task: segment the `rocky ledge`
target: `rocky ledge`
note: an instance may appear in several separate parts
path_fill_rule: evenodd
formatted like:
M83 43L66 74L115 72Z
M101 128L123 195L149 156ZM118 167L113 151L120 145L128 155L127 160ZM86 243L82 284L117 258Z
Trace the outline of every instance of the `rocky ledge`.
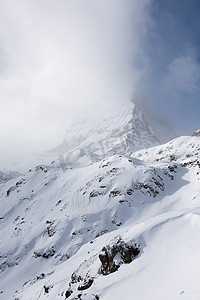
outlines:
M195 131L192 135L193 136L200 136L200 129L199 129Z

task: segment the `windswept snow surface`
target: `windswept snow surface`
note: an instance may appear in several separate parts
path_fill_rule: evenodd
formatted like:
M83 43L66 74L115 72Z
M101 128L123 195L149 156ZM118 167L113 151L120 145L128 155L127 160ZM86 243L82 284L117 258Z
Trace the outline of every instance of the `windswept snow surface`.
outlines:
M9 181L3 179L0 185L0 299L36 300L43 299L121 300L126 299L149 300L200 299L200 238L200 137L181 137L164 144L162 138L145 119L140 109L130 103L105 114L103 121L94 116L70 129L63 143L47 155L44 161L22 175L15 178L9 177ZM104 276L99 256L107 250L114 253L117 243L125 246L117 254L113 254L113 260L119 270ZM138 245L139 252L132 257L124 251L131 245Z
M131 154L107 154L104 158L91 161L91 157L85 152L80 150L74 154L74 161L69 167L61 168L59 159L47 165L40 165L18 178L9 181L0 185L0 222L1 233L0 256L0 297L5 300L12 299L34 300L39 299L64 299L67 289L73 292L67 299L76 299L91 300L95 299L108 300L135 299L139 300L200 299L200 238L200 137L180 137L166 144L138 151ZM141 245L141 253L129 264L124 264L115 272L106 276L101 274L99 255L104 246L113 244L120 236L125 242L136 241ZM72 274L85 278L92 278L92 285L83 291L77 288L84 282L72 282Z
M19 172L15 171L0 171L0 184L3 183L4 183L12 179L19 177L21 174Z

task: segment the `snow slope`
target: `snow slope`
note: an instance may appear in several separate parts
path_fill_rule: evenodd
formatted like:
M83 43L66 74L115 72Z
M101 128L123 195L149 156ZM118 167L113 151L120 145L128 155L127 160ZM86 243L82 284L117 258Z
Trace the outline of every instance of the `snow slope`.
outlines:
M19 172L15 171L0 171L0 184L3 183L4 183L12 179L19 177L21 174Z
M173 299L198 299L200 295L199 279L200 275L199 233L200 221L200 191L199 187L200 173L200 137L181 137L163 145L136 152L130 156L115 154L96 162L85 164L63 171L59 164L59 159L50 165L38 166L16 180L10 181L1 185L1 243L0 247L1 257L1 275L0 285L2 299L65 299L65 293L69 288L69 282L73 292L68 299L77 299L78 295L82 294L81 299L104 299ZM101 264L98 257L103 247L116 242L119 237L126 242L133 240L139 243L141 247L141 253L129 264L122 264L118 271L106 276L99 272ZM81 291L77 289L87 275L94 282L88 289ZM73 283L71 277L73 273L77 274L81 277L82 281Z
M38 165L19 177L0 184L0 230L1 234L0 255L0 299L16 299L25 300L48 299L117 300L126 299L149 300L200 299L200 276L200 242L199 238L200 220L200 137L180 137L160 146L161 139L144 119L140 110L133 113L132 109L123 107L120 114L113 112L111 120L105 117L106 126L98 124L97 120L87 123L87 131L80 132L79 125L56 151L61 155L57 157L52 153L53 162Z

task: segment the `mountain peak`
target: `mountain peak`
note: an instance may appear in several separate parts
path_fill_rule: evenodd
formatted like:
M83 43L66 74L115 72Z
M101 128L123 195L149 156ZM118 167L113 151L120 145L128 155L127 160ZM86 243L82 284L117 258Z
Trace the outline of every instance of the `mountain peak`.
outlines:
M81 120L71 125L68 129L64 140L61 145L54 149L60 154L64 154L68 152L73 152L79 150L93 153L97 158L102 159L104 156L117 153L120 154L131 154L138 150L158 145L165 142L164 135L166 135L160 131L156 130L154 125L153 127L137 104L131 101L117 105L106 111L101 115L94 111L92 114L88 114Z

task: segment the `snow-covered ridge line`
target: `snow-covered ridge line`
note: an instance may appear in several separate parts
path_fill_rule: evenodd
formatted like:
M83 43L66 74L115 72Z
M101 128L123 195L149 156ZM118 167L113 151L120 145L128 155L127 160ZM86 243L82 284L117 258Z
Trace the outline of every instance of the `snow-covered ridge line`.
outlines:
M72 165L63 171L59 158L50 164L40 165L18 178L4 183L0 187L0 219L1 241L0 250L1 254L0 261L1 274L0 287L2 299L9 299L13 296L18 299L65 299L67 290L72 291L68 298L72 300L78 297L84 300L99 299L115 299L120 300L124 297L123 292L130 296L134 281L134 292L137 299L148 299L148 277L154 275L157 280L161 280L153 270L161 271L160 267L164 268L167 275L174 267L173 254L175 250L176 260L181 266L186 258L179 255L182 247L190 246L187 255L194 254L199 263L195 250L198 246L197 234L200 226L199 220L200 194L199 188L200 172L200 137L180 137L168 143L129 154L108 153L103 159L99 157L91 163L90 156L83 152L75 157ZM165 291L164 297L162 290L153 288L151 292L155 299L178 299L182 283L185 289L189 283L191 290L196 296L199 290L195 292L193 286L194 278L190 279L192 269L198 276L198 269L194 267L190 270L188 263L186 275L180 280L171 275L170 289ZM111 270L119 270L105 277L100 271L102 261L98 259L103 247L110 248L113 267ZM122 251L127 251L127 245L131 245L131 240L140 245L140 252L131 263L127 263L130 252L123 256ZM163 259L166 254L170 260L164 264ZM190 237L190 243L185 238L185 230ZM180 244L171 249L169 245L176 244L175 239ZM141 285L145 283L147 288L145 292ZM74 283L72 274L77 274L76 279ZM176 291L173 281L180 289ZM115 247L112 243L120 245ZM190 299L192 294L188 291ZM82 279L78 280L79 274Z

